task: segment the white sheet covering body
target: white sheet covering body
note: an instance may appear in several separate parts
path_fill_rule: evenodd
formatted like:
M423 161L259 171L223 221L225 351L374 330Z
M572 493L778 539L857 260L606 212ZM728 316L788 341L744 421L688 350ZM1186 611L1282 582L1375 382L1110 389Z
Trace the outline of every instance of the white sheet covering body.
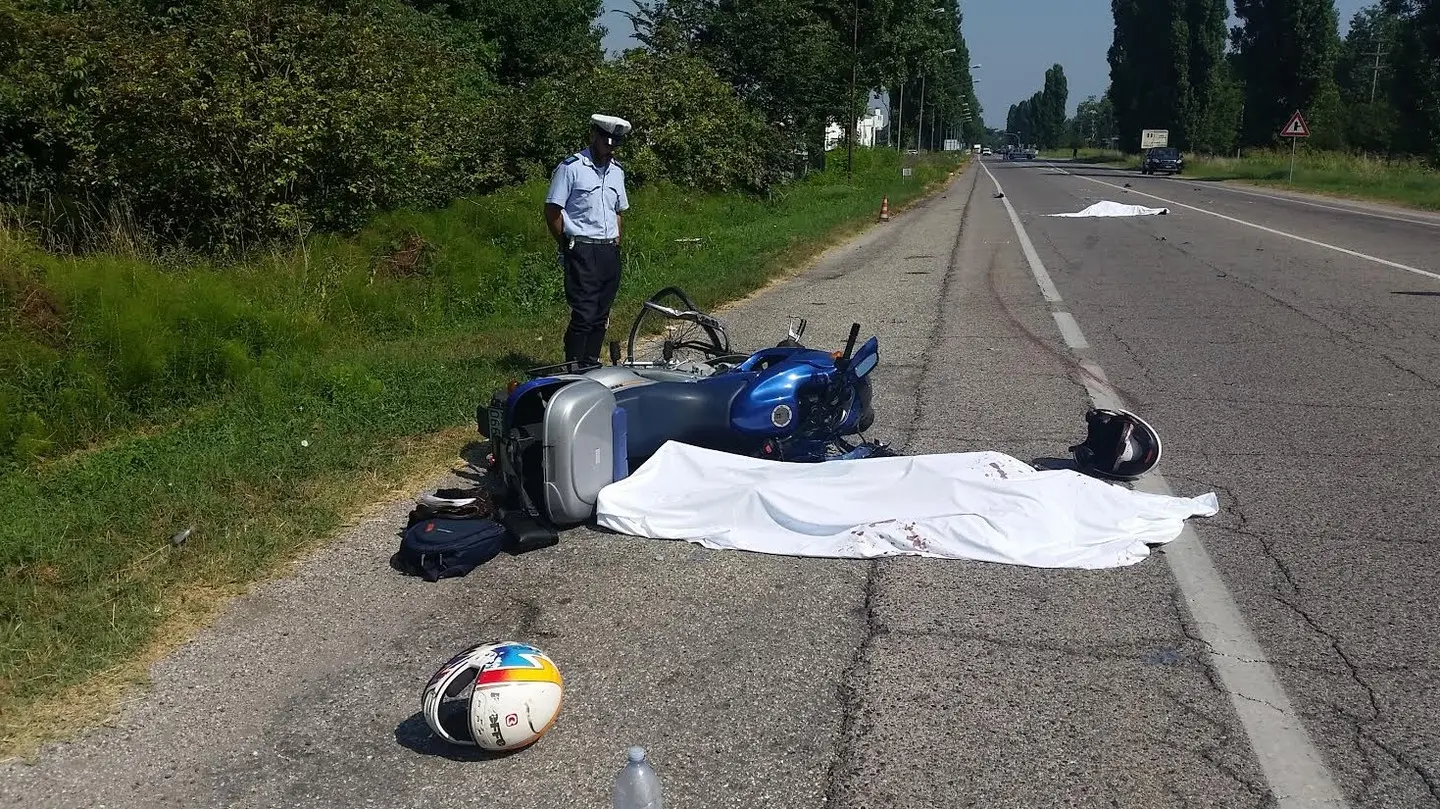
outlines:
M1045 214L1050 217L1087 218L1094 217L1126 217L1156 215L1168 215L1168 208L1152 208L1136 205L1128 205L1107 200L1095 203L1078 212Z
M714 549L733 549L792 556L862 558L902 555L976 560L1048 568L1101 569L1135 564L1149 556L1149 546L1176 539L1188 517L1217 514L1219 502L1213 492L1193 498L1163 496L1134 490L1068 470L1037 470L1014 457L991 451L877 458L809 464L755 459L670 441L629 477L602 488L597 499L597 524L611 530L641 537L690 541Z

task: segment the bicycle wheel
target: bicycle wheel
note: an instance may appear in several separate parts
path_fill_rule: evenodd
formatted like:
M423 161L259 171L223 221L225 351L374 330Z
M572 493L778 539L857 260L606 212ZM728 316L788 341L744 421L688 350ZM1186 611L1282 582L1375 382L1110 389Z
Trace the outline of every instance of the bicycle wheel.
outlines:
M730 354L728 338L723 329L693 321L673 318L643 305L630 330L627 351L627 361L631 363L673 363L688 360L702 361ZM650 296L649 301L677 310L696 311L697 307L679 287L667 287Z

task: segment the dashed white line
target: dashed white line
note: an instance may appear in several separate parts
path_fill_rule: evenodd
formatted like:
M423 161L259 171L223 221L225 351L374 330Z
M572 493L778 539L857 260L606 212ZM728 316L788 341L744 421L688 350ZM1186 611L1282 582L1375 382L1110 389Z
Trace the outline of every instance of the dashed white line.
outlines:
M1163 552L1209 653L1211 664L1228 694L1279 809L1344 809L1346 804L1253 633L1193 528L1187 524L1178 538L1165 547ZM1096 408L1127 409L1100 366L1087 356L1079 360L1085 375L1084 384ZM1063 301L1033 247L1025 251L1033 276L1052 304ZM1088 345L1073 314L1051 309L1064 339L1073 348ZM1135 489L1157 494L1174 495L1164 476L1155 471L1135 483ZM1002 198L1023 247L1031 242L1007 198ZM1002 195L1004 190L984 162L980 164Z
M1220 218L1231 222L1292 239L1311 245L1328 249L1387 266L1440 280L1440 274L1356 251L1265 226L1202 208L1171 200L1131 188L1126 190L1121 186L1095 178L1066 172L1070 176L1154 199L1170 205L1195 211Z
M1088 349L1088 344L1079 328L1078 324L1071 313L1063 311L1054 311L1053 316L1065 342L1071 349Z

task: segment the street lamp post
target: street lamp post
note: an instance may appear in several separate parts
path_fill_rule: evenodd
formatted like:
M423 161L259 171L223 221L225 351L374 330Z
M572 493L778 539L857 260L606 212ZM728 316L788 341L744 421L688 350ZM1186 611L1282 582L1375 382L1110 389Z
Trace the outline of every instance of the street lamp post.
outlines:
M852 36L852 78L847 106L847 116L849 128L849 141L847 165L847 179L853 178L853 169L854 147L856 123L853 104L854 99L858 62L858 0L852 0L853 27Z
M919 139L923 136L924 128L923 124L925 83L926 75L922 73L922 92L920 104L920 113L919 120L917 124L917 152L921 151ZM940 56L956 52L957 49L952 47L938 52ZM933 133L932 135L931 142L933 147Z

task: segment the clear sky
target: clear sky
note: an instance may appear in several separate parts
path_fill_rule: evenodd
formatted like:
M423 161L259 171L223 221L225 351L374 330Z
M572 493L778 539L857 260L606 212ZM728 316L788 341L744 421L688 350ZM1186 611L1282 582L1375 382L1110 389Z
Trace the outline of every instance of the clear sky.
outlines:
M1109 0L960 0L963 30L973 63L982 65L974 74L986 124L992 127L1003 127L1008 108L1042 88L1046 69L1057 62L1064 67L1069 89L1069 114L1074 114L1077 104L1089 95L1101 96L1108 85L1107 53L1114 32ZM606 12L600 22L610 30L604 41L608 49L617 51L634 44L632 25L624 15ZM1334 0L1340 19L1340 32L1343 37L1355 12L1376 0ZM605 9L633 9L633 0L606 0ZM1239 24L1232 16L1231 25Z

